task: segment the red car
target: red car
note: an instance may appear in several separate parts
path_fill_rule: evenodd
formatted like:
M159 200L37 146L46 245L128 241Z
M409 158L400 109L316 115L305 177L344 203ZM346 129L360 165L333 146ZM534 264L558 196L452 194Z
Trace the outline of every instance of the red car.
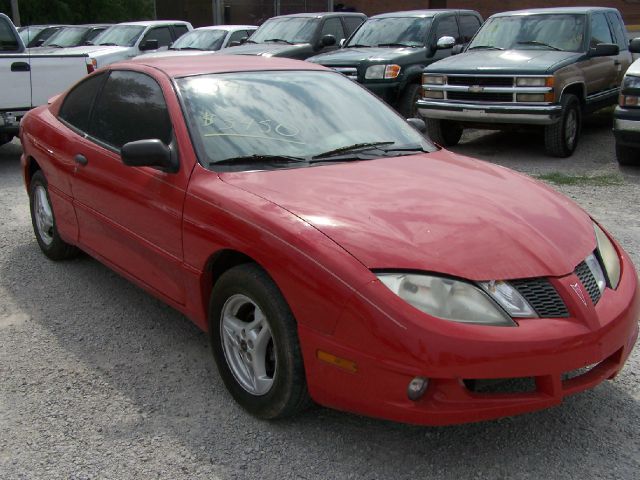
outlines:
M326 406L392 420L429 425L477 421L537 410L560 403L564 397L613 378L622 368L637 338L640 303L637 274L627 254L590 216L566 198L526 176L437 148L418 131L419 121L407 122L369 92L337 73L315 65L291 60L228 56L187 58L153 58L112 65L91 75L52 102L29 113L22 122L23 165L37 243L48 258L60 260L85 251L183 313L209 334L220 374L233 397L249 412L265 419L292 415L313 401Z

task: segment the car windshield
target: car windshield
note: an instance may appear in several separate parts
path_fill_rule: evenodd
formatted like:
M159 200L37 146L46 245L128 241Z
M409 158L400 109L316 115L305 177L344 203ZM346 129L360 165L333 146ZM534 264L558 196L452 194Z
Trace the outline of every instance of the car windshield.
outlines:
M92 42L96 45L106 45L129 46L133 46L144 30L145 27L137 25L119 25L108 28Z
M427 34L432 22L432 18L407 17L403 18L399 17L387 17L383 18L371 19L365 22L355 33L348 42L347 47L362 46L366 47L387 46L424 46Z
M366 159L387 155L397 156L399 151L435 151L434 146L382 101L342 75L330 72L304 71L264 71L194 76L178 80L178 85L186 110L191 133L204 166L216 169L216 162L229 165L246 163L247 159L266 159L264 168L273 167L278 159L310 160L317 156L333 158L334 153L351 152L366 147Z
M497 17L488 20L481 28L467 49L497 48L502 49L516 49L520 50L533 49L560 50L574 52L582 51L585 36L586 16L582 14L535 14L531 15L520 15Z
M227 33L225 30L196 30L183 35L173 44L171 48L176 50L185 49L210 50L219 50Z
M48 46L71 47L80 45L88 29L87 27L65 27L52 35L42 46Z
M285 43L310 43L313 39L315 33L319 24L319 19L315 18L299 17L290 17L288 18L278 18L269 20L262 25L250 38L251 42L259 43L274 42L281 41Z

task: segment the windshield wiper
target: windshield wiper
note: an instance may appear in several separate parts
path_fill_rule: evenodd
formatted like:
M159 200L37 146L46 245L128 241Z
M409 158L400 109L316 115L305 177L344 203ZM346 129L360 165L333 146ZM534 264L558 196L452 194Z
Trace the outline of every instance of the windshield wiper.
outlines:
M401 43L383 43L376 45L379 47L415 47L418 45L413 45Z
M345 47L362 48L370 48L374 47L372 45L358 44L347 44L349 45L345 45Z
M468 49L468 50L484 48L482 49L504 50L504 48L491 45L476 45L478 46L473 46Z
M256 44L259 43L255 41L250 39L248 39L243 43L251 43Z
M273 39L267 39L263 41L266 42L280 42L292 45L294 44L293 42L283 39L275 38L271 38Z
M186 46L188 47L171 47L172 50L197 50L201 51L205 49L191 46Z
M372 149L380 146L387 145L391 145L395 143L394 141L382 141L380 142L359 143L355 144L341 147L316 155L311 158L311 160L321 160L326 158L330 158L347 152L351 152L361 150Z
M562 49L539 41L533 40L529 40L531 41L522 41L516 42L516 44L521 45L534 45L543 46L552 49L556 51L562 51Z
M57 44L48 44L50 45L46 45L46 47L63 48L65 48L61 45Z
M97 45L104 46L118 46L118 44L116 43L111 42L107 42L105 43L101 43Z
M258 164L267 164L290 163L305 163L309 161L305 158L301 157L278 155L265 155L256 154L244 156L234 157L212 162L210 162L210 166L217 165L235 165Z

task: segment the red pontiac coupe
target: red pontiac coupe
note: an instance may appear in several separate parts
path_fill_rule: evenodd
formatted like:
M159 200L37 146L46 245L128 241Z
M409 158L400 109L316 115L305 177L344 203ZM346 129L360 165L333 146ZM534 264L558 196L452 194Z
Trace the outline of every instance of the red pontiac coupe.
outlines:
M405 121L376 97L338 73L304 62L254 57L151 58L112 65L89 76L51 103L27 114L22 123L23 166L37 244L50 259L63 260L83 250L180 311L209 333L218 370L233 398L255 416L272 419L294 414L310 403L403 422L436 425L477 421L532 411L559 404L564 397L613 378L621 370L637 339L640 304L637 275L627 254L607 232L571 201L528 177L435 147L419 131L419 120Z

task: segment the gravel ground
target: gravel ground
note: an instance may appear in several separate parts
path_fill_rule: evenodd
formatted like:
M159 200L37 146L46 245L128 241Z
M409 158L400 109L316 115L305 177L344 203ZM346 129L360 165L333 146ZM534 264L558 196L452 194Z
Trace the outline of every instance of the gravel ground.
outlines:
M27 201L19 173L20 145L15 142L0 148L0 408L0 479L33 478L70 478L349 479L481 478L580 479L590 478L637 479L640 466L640 355L637 348L619 378L566 400L561 406L546 411L495 421L454 427L426 428L390 423L316 407L294 419L273 423L256 420L237 407L226 392L212 362L206 338L188 320L87 256L65 263L51 263L39 252L31 231ZM640 193L640 169L620 171L614 161L610 116L603 115L587 122L581 144L573 159L546 159L538 135L466 132L462 142L455 150L535 175L559 171L569 174L619 175L621 186L582 185L557 187L605 223L640 266L640 221L637 210Z

